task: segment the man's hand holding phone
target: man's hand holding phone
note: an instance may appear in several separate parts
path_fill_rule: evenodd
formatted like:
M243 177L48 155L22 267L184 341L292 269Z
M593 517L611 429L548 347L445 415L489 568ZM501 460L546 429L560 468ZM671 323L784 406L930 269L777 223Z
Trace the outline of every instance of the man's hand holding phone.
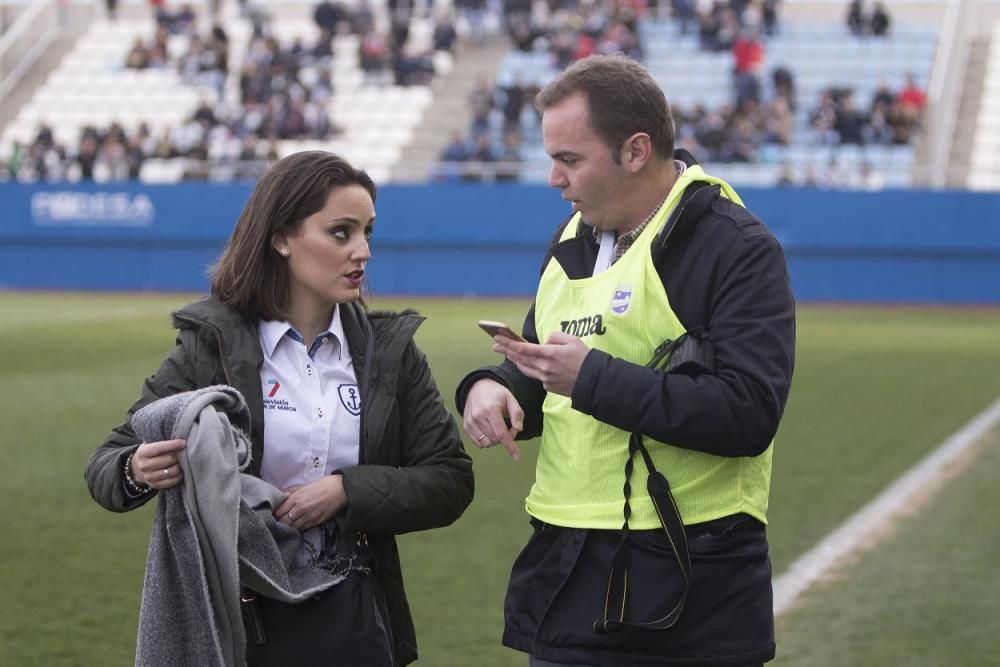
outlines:
M567 396L571 393L582 364L590 349L581 339L561 332L553 333L544 344L530 343L502 322L483 320L477 324L495 340L491 350L502 354L527 376L540 381L547 391ZM495 380L483 379L474 384L467 395L463 421L464 430L477 447L484 448L502 444L514 460L519 460L520 454L514 438L523 428L524 413L513 394L504 386Z
M502 354L527 376L540 381L546 391L570 397L584 360L591 350L580 338L561 332L555 332L542 344L536 344L526 341L519 336L515 338L501 333L494 338L493 351Z

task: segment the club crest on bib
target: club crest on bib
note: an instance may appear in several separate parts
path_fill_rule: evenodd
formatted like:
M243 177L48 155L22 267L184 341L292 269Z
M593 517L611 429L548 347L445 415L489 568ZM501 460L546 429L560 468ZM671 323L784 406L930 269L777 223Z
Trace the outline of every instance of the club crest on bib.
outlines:
M357 384L344 384L338 386L339 397L342 404L349 413L355 416L359 416L361 409L361 400Z
M632 287L629 283L618 286L615 290L612 297L610 306L612 312L618 315L624 315L627 311L630 305L632 294Z

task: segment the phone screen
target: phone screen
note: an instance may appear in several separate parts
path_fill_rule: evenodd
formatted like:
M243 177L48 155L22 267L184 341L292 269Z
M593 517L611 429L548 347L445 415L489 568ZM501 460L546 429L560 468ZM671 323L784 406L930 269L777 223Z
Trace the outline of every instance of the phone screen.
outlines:
M524 338L510 327L504 323L500 322L485 320L480 320L477 325L492 337L499 336L504 336L519 341L524 341Z

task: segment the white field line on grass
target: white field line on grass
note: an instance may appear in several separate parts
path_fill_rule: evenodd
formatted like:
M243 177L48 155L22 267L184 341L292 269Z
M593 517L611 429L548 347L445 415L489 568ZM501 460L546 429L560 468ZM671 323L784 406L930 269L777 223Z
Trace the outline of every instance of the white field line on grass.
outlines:
M920 462L900 477L871 502L852 516L810 550L794 561L774 582L774 612L776 617L789 610L800 595L846 557L865 546L895 517L905 512L910 503L926 493L929 486L933 486L936 478L947 474L949 470L973 444L1000 421L1000 398L989 407L948 438Z

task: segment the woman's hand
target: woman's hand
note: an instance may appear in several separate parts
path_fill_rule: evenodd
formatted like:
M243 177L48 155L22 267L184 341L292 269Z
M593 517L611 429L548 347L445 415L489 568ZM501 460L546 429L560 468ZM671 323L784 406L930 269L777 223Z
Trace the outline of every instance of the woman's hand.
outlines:
M129 474L134 482L157 489L166 489L178 485L184 477L178 461L178 452L186 446L186 440L179 439L142 444L136 449L131 458Z
M342 474L330 475L311 483L285 490L290 494L274 511L275 518L300 530L304 531L330 520L347 505L347 497L344 489Z

